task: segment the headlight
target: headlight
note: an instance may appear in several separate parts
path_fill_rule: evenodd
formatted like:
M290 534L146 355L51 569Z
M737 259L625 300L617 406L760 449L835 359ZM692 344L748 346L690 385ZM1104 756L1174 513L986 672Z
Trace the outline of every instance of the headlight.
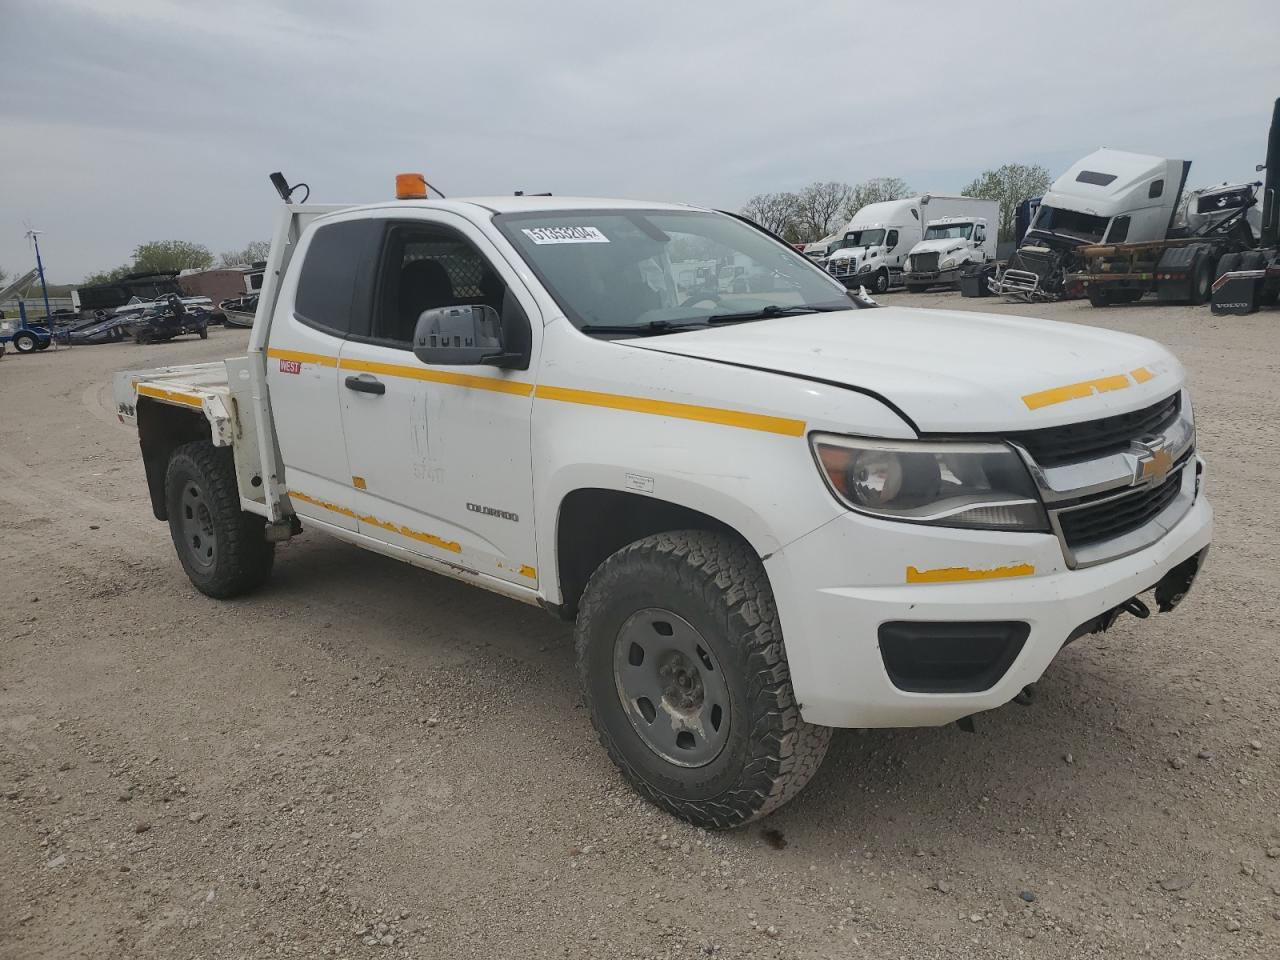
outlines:
M1011 448L1000 443L883 441L817 433L810 442L820 469L834 495L852 510L882 518L942 526L997 530L1048 531L1047 518L1025 464Z
M955 265L955 257L947 257L941 261L940 267L944 268L948 268Z

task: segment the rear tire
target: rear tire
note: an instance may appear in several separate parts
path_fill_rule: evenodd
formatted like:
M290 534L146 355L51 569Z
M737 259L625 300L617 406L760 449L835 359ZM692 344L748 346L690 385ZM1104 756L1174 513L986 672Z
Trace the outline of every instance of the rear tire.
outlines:
M12 342L15 350L19 353L29 353L33 352L37 349L38 343L36 336L28 331L20 331L12 337Z
M1205 251L1195 262L1189 290L1188 301L1190 305L1202 305L1210 299L1212 291L1212 285L1214 278L1212 256L1211 252Z
M1101 308L1110 306L1112 301L1107 290L1091 284L1085 291L1091 305L1096 308Z
M928 285L922 284L906 284L906 292L915 294L922 293L928 290Z
M227 599L252 591L268 580L274 560L274 544L264 540L265 518L241 510L231 448L216 448L208 441L194 441L176 448L169 461L165 481L166 503L171 536L182 566L195 587L212 598Z
M1228 253L1222 256L1219 261L1216 273L1216 278L1219 278L1226 273L1241 269L1242 253L1234 252L1236 253Z
M611 759L641 795L680 818L706 828L733 828L766 814L795 795L820 767L832 730L803 722L794 697L779 622L767 576L753 550L737 539L710 531L688 530L653 535L622 548L596 569L583 595L575 632L578 670L594 728Z
M1240 259L1238 269L1245 270L1259 270L1265 268L1267 264L1266 254L1259 250L1250 250L1238 255Z
M208 340L208 331L207 327L201 327L198 331L198 335L200 339L204 340Z

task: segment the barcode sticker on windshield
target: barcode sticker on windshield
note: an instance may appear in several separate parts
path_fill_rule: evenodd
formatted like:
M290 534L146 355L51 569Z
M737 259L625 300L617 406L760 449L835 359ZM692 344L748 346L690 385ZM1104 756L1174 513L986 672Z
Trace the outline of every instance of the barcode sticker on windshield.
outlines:
M526 228L522 230L535 244L591 243L606 243L610 242L598 228L587 226L560 226L558 227L546 227Z

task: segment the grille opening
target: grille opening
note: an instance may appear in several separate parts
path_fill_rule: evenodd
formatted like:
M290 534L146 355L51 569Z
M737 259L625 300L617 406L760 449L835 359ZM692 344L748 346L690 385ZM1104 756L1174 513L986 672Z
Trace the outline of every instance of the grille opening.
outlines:
M1006 438L1024 447L1041 467L1051 467L1100 457L1127 449L1131 440L1158 433L1178 416L1180 409L1180 394L1176 393L1138 411L1077 423L1009 434Z
M1173 470L1162 483L1108 501L1061 512L1057 515L1065 542L1073 549L1116 538L1143 526L1169 506L1179 491L1182 479L1182 469Z

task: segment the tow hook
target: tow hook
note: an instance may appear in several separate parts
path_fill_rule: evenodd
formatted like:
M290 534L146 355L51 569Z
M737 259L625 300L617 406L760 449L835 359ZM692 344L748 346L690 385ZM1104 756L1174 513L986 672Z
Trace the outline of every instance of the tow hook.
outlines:
M1146 619L1150 617L1151 611L1142 600L1135 596L1126 601L1120 605L1123 610L1140 619Z
M1013 698L1013 702L1023 706L1031 706L1035 701L1036 689L1034 684L1028 684Z

